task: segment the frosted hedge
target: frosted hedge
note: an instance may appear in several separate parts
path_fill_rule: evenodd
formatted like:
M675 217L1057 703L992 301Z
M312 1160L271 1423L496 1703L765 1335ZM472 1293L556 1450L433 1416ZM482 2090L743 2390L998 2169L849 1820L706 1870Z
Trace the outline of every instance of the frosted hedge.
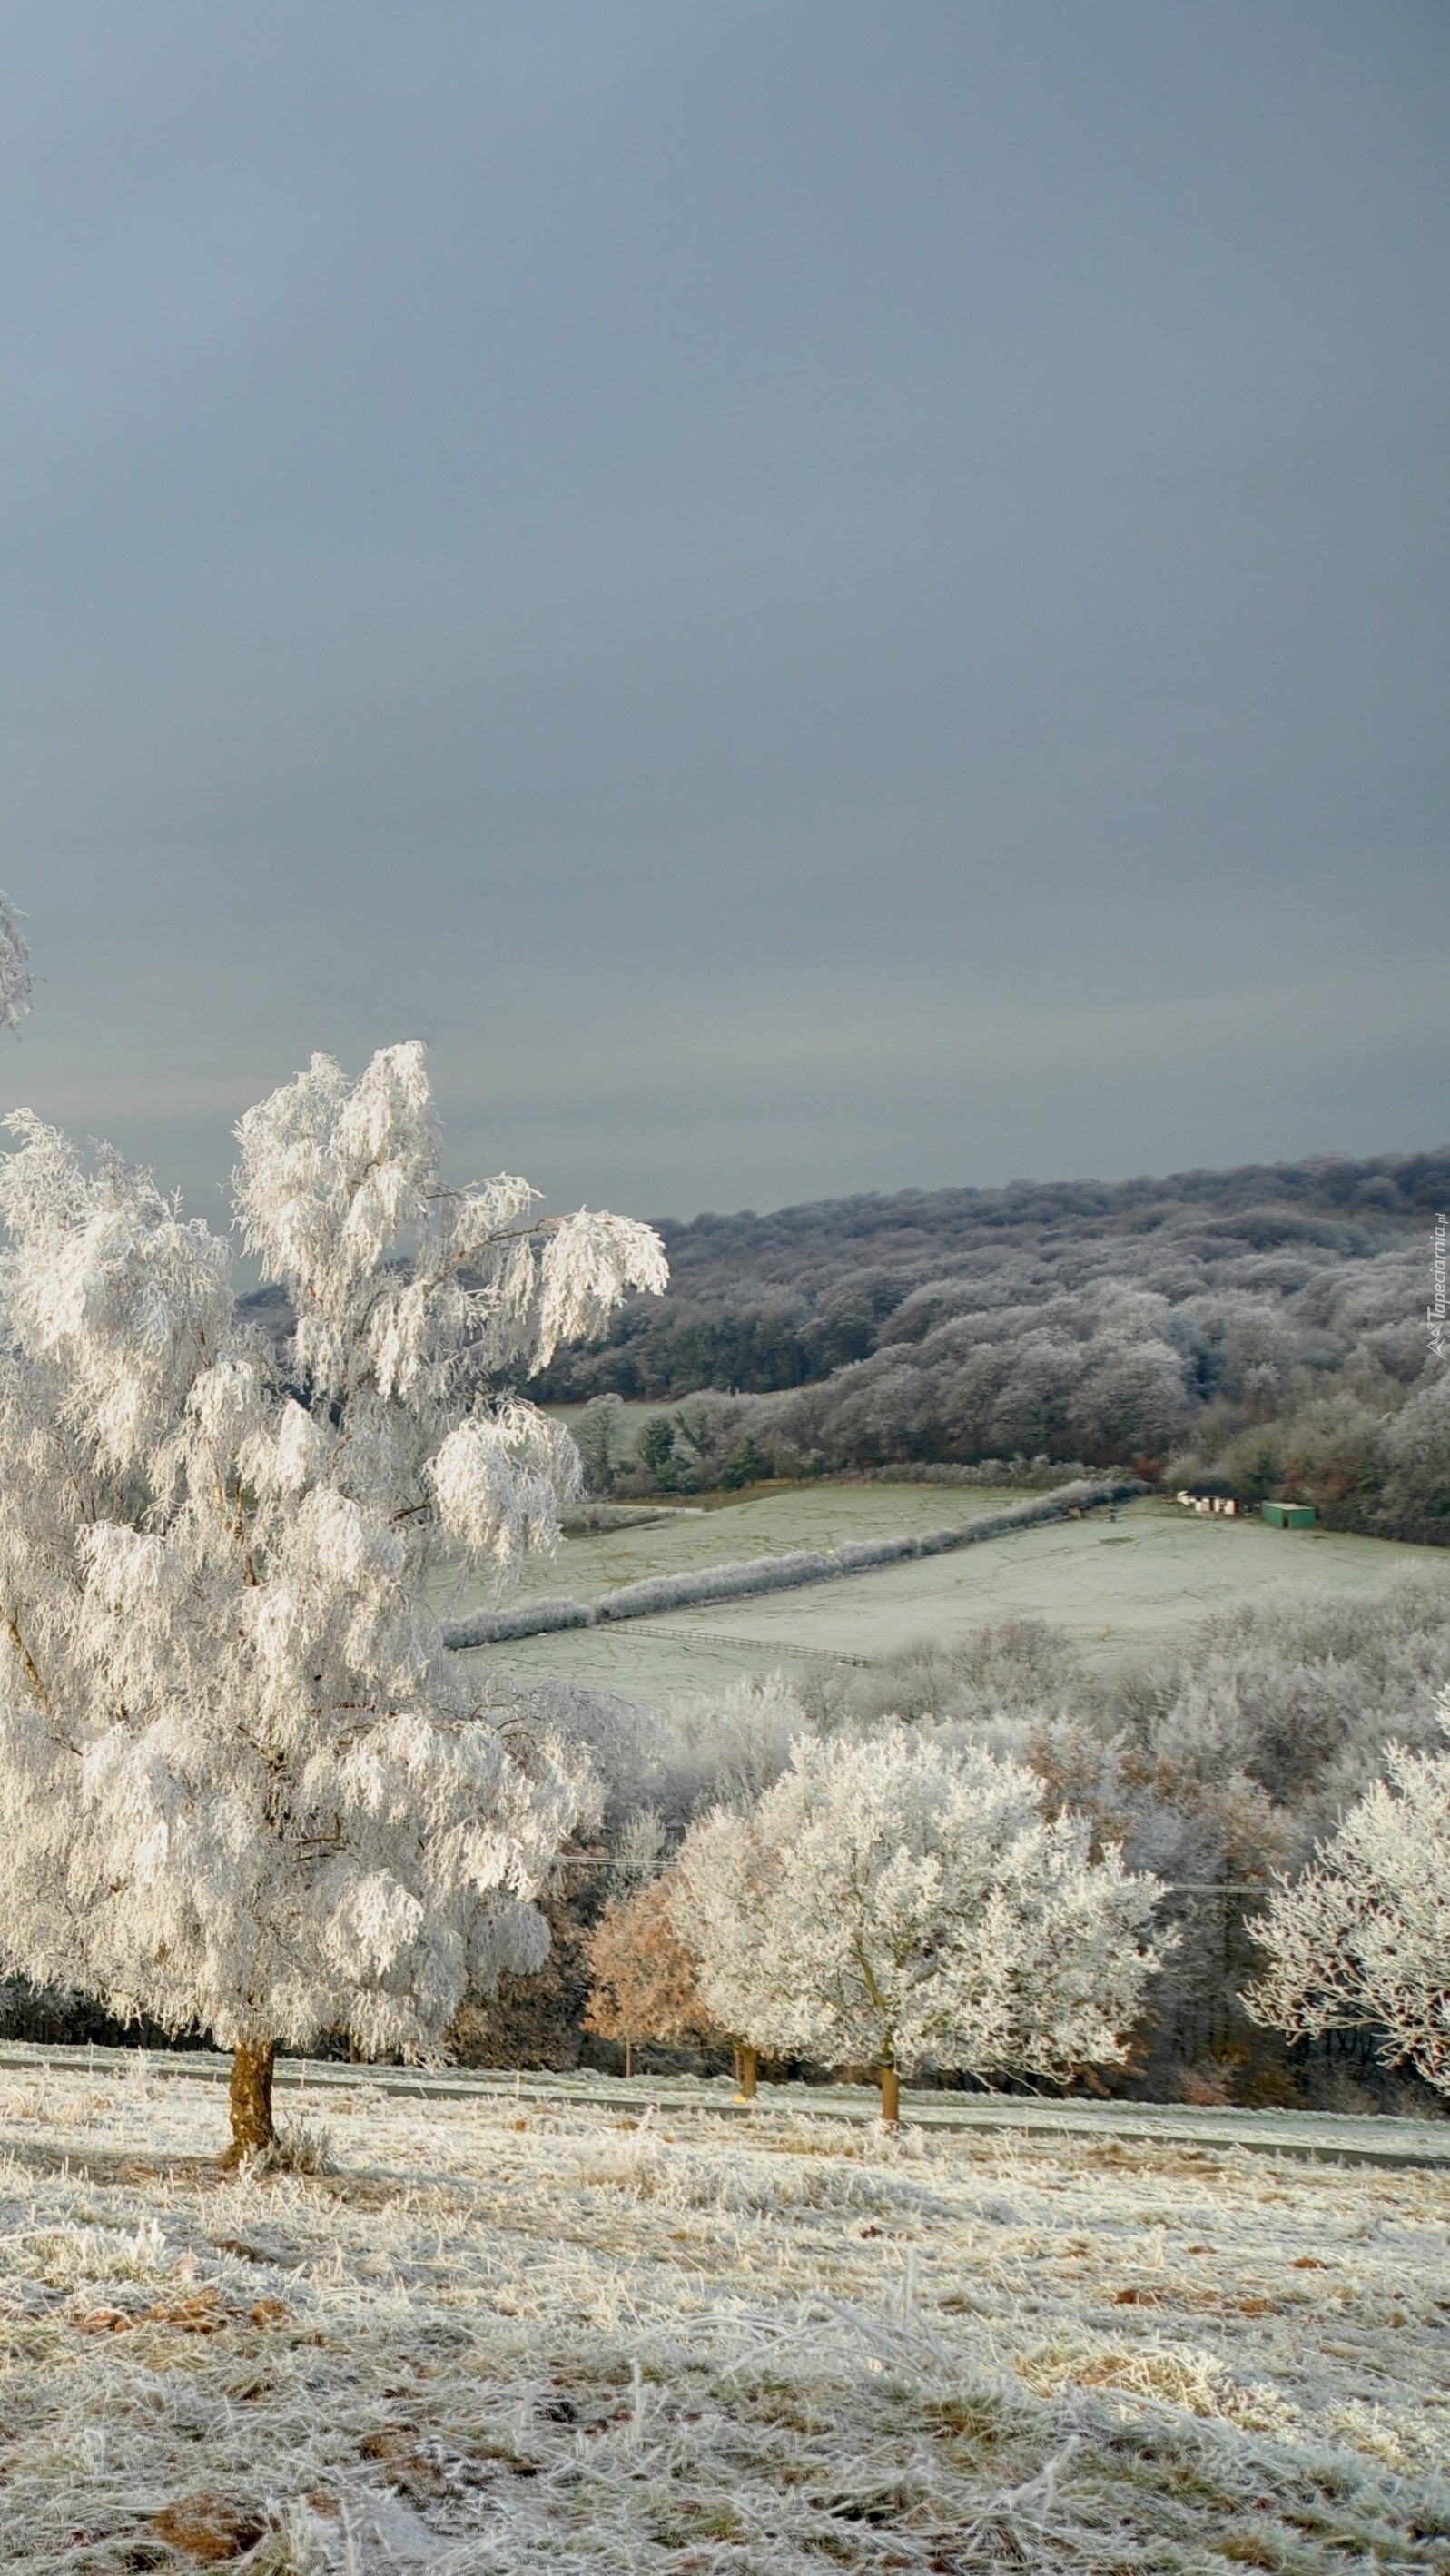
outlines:
M1075 1480L1029 1502L933 1531L849 1543L830 1551L800 1550L670 1575L653 1576L618 1588L591 1605L557 1597L473 1614L444 1627L446 1644L458 1651L564 1629L587 1627L827 1582L913 1559L927 1558L1109 1503L1138 1489L1136 1481L1111 1478Z

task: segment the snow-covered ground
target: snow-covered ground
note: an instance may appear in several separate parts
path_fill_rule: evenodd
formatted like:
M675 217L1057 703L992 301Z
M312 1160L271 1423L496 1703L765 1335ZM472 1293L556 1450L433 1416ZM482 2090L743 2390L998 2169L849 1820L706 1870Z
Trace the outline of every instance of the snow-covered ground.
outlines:
M956 1553L863 1573L812 1589L709 1605L611 1629L567 1631L479 1649L522 1675L558 1675L650 1702L709 1688L813 1654L872 1661L927 1639L949 1648L991 1621L1039 1617L1067 1631L1083 1648L1111 1656L1175 1637L1215 1610L1256 1598L1324 1589L1371 1590L1410 1569L1450 1586L1450 1551L1321 1531L1275 1532L1256 1519L1199 1518L1151 1497L1107 1515L1026 1530ZM783 1492L633 1530L565 1539L557 1556L529 1567L527 1589L591 1601L617 1583L798 1547L829 1548L852 1539L939 1527L1025 1498L973 1489L826 1485ZM477 1584L458 1596L462 1610L486 1596Z
M909 2129L895 2142L854 2122L774 2105L744 2128L686 2105L471 2097L413 2100L337 2073L324 2098L335 2172L224 2179L210 2161L223 2137L221 2090L142 2059L0 2070L1 2566L85 2575L228 2562L297 2576L419 2567L448 2571L717 2571L1067 2569L1449 2567L1450 2175L1289 2161L1245 2151L1185 2113L1162 2141Z
M701 1505L669 1503L657 1507L659 1516L622 1529L570 1531L555 1554L528 1558L508 1602L566 1591L590 1603L611 1590L656 1576L692 1572L726 1562L783 1554L805 1548L829 1551L855 1540L920 1533L963 1523L1039 1497L1019 1490L821 1483ZM465 1605L493 1603L497 1597L486 1571L467 1576L458 1593Z

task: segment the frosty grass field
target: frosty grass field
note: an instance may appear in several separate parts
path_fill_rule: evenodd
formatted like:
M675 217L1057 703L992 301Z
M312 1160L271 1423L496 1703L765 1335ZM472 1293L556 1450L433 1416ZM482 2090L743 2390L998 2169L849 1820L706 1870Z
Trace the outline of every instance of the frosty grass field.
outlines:
M524 1675L556 1674L649 1701L702 1690L812 1654L871 1662L927 1639L950 1647L990 1620L1041 1618L1065 1630L1085 1649L1110 1654L1179 1635L1212 1611L1278 1591L1374 1588L1410 1568L1450 1581L1447 1551L1325 1532L1271 1532L1260 1521L1195 1518L1165 1499L1145 1498L1118 1512L1027 1530L954 1553L872 1571L800 1591L676 1611L614 1628L559 1632L475 1650ZM713 1510L673 1513L647 1526L566 1537L556 1556L533 1562L522 1592L590 1600L617 1585L715 1563L957 1523L1026 1499L1022 1494L955 1487L825 1483L745 1498ZM439 1596L453 1617L494 1597L478 1578Z
M147 2060L46 2066L3 2072L3 2566L83 2575L228 2563L281 2571L698 2571L1057 2569L1450 2568L1448 2174L1290 2161L1225 2145L1209 2119L1162 2144L880 2129L773 2107L747 2124L607 2085L605 2103L394 2099L363 2078L327 2088L334 2172L222 2178L223 2092Z

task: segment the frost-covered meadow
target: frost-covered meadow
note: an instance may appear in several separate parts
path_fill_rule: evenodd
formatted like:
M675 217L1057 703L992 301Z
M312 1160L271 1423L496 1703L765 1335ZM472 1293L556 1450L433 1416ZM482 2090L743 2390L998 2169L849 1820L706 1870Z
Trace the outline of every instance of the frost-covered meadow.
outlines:
M1123 1506L1111 1525L1105 1514L1028 1529L960 1552L863 1572L821 1587L684 1609L614 1627L524 1637L478 1651L529 1678L554 1676L648 1700L724 1684L804 1655L876 1661L929 1639L949 1649L991 1622L1040 1618L1061 1629L1087 1652L1111 1656L1164 1645L1198 1620L1234 1605L1319 1592L1379 1590L1412 1571L1439 1585L1448 1581L1445 1551L1326 1531L1272 1532L1259 1521L1197 1518L1155 1497ZM674 1512L649 1526L566 1536L554 1558L529 1563L520 1591L593 1600L616 1585L742 1558L932 1528L1028 1499L1002 1490L821 1484L743 1500L706 1513ZM478 1580L447 1587L449 1615L494 1598Z
M398 2100L364 2077L327 2087L332 2172L221 2175L222 2093L138 2055L126 2066L9 2069L0 2078L3 2369L0 2566L83 2575L240 2562L257 2571L685 2571L1094 2569L1449 2567L1450 2174L1292 2161L1227 2145L1211 2117L1164 2142L881 2129L777 2106L746 2123L604 2087L605 2100Z
M524 1562L507 1598L512 1602L569 1590L590 1601L618 1587L658 1577L689 1573L734 1560L749 1560L805 1549L832 1550L856 1540L922 1534L950 1522L965 1522L1032 1499L1027 1492L1006 1488L941 1489L926 1485L823 1482L711 1499L709 1504L670 1501L629 1505L615 1516L616 1525L594 1528L574 1522L553 1553L540 1552ZM467 1572L450 1587L440 1580L437 1597L484 1605L497 1597L488 1574Z

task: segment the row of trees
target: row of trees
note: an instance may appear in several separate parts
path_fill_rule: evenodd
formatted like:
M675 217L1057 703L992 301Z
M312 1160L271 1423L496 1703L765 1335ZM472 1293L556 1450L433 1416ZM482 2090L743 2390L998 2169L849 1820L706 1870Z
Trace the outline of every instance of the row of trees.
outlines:
M628 1396L672 1399L704 1385L768 1393L825 1377L889 1344L918 1340L953 1313L1030 1306L1115 1285L1164 1297L1172 1305L1223 1297L1229 1305L1224 1319L1205 1311L1192 1320L1194 1374L1204 1391L1236 1392L1246 1371L1266 1364L1259 1332L1287 1300L1289 1337L1333 1360L1334 1321L1322 1309L1369 1276L1384 1253L1422 1247L1450 1187L1450 1147L1436 1153L1201 1171L1120 1183L1011 1184L1000 1190L955 1189L828 1201L757 1215L707 1216L662 1227L673 1268L670 1294L658 1305L625 1305L602 1349L561 1353L549 1375L549 1394L574 1402L610 1387ZM1411 1331L1425 1301L1421 1293L1383 1319L1410 1329L1413 1366L1424 1356Z
M1390 1333L1401 1373L1388 1370L1361 1315L1349 1353L1291 1349L1283 1315L1237 1317L1268 1355L1206 1401L1180 1340L1196 1318L1162 1311L1162 1301L1093 1292L1039 1307L952 1317L918 1341L900 1343L786 1396L695 1394L637 1431L617 1393L594 1396L586 1407L584 1444L592 1492L688 1491L828 1472L993 1462L1001 1481L1020 1479L1030 1462L1052 1461L1063 1471L1119 1461L1171 1488L1204 1481L1254 1506L1270 1495L1308 1499L1330 1527L1429 1543L1450 1542L1450 1374L1428 1358L1422 1326ZM1357 1289L1406 1308L1417 1290L1412 1262L1387 1254Z
M635 1480L686 1488L759 1460L759 1473L798 1474L926 1461L1049 1459L1158 1468L1177 1483L1218 1474L1249 1503L1288 1490L1314 1502L1331 1525L1435 1542L1450 1536L1450 1385L1424 1330L1433 1211L1450 1187L1450 1154L1181 1176L1174 1182L842 1202L761 1219L705 1219L670 1233L680 1275L658 1307L625 1306L611 1342L594 1355L563 1353L543 1383L550 1395L682 1397L673 1433L651 1429L661 1457L640 1458Z
M642 2042L732 2041L750 2094L758 2055L874 2067L885 2121L898 2121L900 2074L917 2069L1062 2081L1128 2061L1148 1982L1182 1935L1152 1925L1163 1883L1124 1869L1118 1845L1095 1847L1090 1819L1052 1801L1040 1772L902 1727L859 1740L796 1739L783 1774L753 1803L722 1803L694 1824L670 1870L610 1904L587 1944L595 1979L586 2026L632 2051ZM1373 2035L1381 2058L1450 2095L1450 1755L1401 1749L1297 1882L1282 1880L1251 1927L1261 1971L1241 1997L1251 2020L1301 2040L1357 2028ZM1450 1690L1440 1712L1450 1733Z
M782 1776L750 1807L720 1805L694 1826L670 1877L608 1910L591 1946L601 1985L592 2003L592 2027L627 2040L723 2030L754 2060L757 2054L870 2064L879 2072L884 2120L897 2121L900 2073L918 2067L1068 2080L1089 2065L1122 2064L1146 1980L1160 1959L1148 1936L1158 1883L1124 1871L1116 1848L1093 1855L1085 1819L1044 1813L1043 1783L1021 1765L900 1731L862 1741L797 1738Z
M1329 2022L1310 2045L1287 2050L1247 2014L1242 1997L1264 1968L1253 1930L1277 1879L1295 1882L1402 1754L1433 1758L1443 1746L1441 1695L1450 1666L1450 1590L1438 1575L1415 1573L1364 1591L1267 1600L1221 1612L1180 1638L1113 1664L1087 1657L1037 1622L989 1627L950 1653L922 1651L872 1672L822 1671L806 1688L808 1721L826 1729L875 1727L893 1710L1011 1752L1040 1775L1051 1795L1090 1815L1101 1838L1121 1841L1129 1867L1155 1872L1169 1887L1160 1918L1184 1934L1151 1984L1134 2086L1161 2097L1188 2085L1193 2097L1415 2108L1420 2098L1409 2059L1394 2079L1385 2074L1368 2021Z

